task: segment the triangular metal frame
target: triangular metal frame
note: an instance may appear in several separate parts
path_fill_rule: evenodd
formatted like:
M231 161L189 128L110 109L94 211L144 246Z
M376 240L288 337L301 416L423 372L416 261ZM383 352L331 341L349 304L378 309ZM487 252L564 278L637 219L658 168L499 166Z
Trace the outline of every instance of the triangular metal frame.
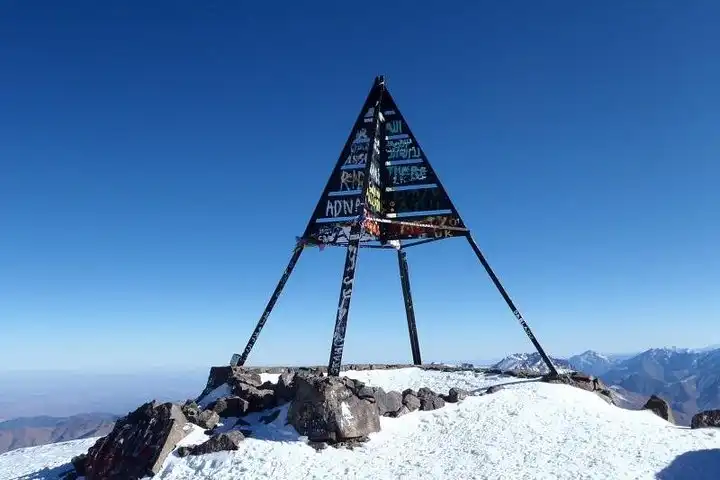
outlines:
M339 375L359 248L396 249L410 338L413 364L422 364L412 299L405 248L457 236L464 236L494 284L553 375L557 375L557 371L490 266L473 238L386 87L384 77L377 76L321 196L302 236L298 238L289 262L242 354L233 354L231 366L244 365L255 343L304 248L312 246L341 246L347 249L328 368L328 375Z

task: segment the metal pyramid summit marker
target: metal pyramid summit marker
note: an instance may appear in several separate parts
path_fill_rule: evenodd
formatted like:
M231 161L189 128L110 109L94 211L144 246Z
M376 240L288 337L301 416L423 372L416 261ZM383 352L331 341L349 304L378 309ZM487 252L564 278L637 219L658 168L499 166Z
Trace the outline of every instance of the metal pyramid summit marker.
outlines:
M242 354L234 354L230 365L244 365L255 343L304 248L311 246L341 246L347 249L328 368L328 375L339 375L359 248L396 249L397 254L414 365L422 363L411 293L405 248L424 243L460 236L465 237L481 263L551 372L557 376L557 371L484 257L386 87L384 77L377 76L302 236L298 238L290 261L284 272Z

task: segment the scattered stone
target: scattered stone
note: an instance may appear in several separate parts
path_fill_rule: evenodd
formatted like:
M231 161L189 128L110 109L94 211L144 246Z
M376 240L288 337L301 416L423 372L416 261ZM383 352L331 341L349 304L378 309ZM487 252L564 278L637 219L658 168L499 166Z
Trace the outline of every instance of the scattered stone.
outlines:
M359 398L350 386L355 384L344 377L317 377L297 375L295 379L297 386L297 392L289 407L288 422L295 427L299 434L307 436L310 441L328 441L333 443L364 436L380 430L379 414L376 406L368 400Z
M437 409L441 408L445 406L445 401L429 388L423 387L418 390L417 397L420 402L420 410L424 411L428 411Z
M327 447L327 443L323 442L310 441L309 440L308 445L313 448L317 451L323 450Z
M407 411L412 412L420 409L421 403L418 397L416 392L411 389L407 389L402 393L403 405L409 410Z
M441 398L449 403L456 403L465 399L469 394L469 392L465 390L453 387L454 388L450 388L448 395L444 396L441 396Z
M599 379L573 371L572 373L559 375L546 374L540 377L541 382L565 384L586 390L598 394L604 400L612 405L616 405L612 391L603 384Z
M488 387L485 392L485 394L492 394L504 389L506 388L502 385L495 385Z
M222 451L228 451L237 450L240 444L245 438L241 432L237 430L232 430L228 432L217 434L201 444L191 447L189 453L191 455L200 455Z
M667 402L661 398L655 395L651 395L651 396L643 407L643 409L647 409L652 411L661 418L671 423L675 423L673 415L671 410Z
M132 479L156 474L160 469L167 455L174 450L175 446L187 433L185 426L187 421L179 406L171 403L158 404L154 401L142 405L122 419L117 421L111 433L100 439L89 449L85 463L85 477L89 480L117 478Z
M249 413L249 402L246 400L234 394L233 396L223 397L208 405L208 409L216 412L219 416L224 418L231 417L239 417Z
M333 447L338 448L345 448L351 450L369 441L369 437L365 436L355 438L346 440L332 444Z
M176 452L178 456L182 458L187 456L190 455L191 448L187 446L182 446L177 448Z
M375 395L375 399L379 414L382 416L397 416L396 414L403 408L403 397L401 393L396 391L385 392L382 388L377 388Z
M720 427L720 409L716 409L714 410L709 410L700 412L696 414L692 417L691 424L692 429L700 428L713 427Z
M280 410L276 410L271 413L267 415L262 416L258 419L263 423L265 424L269 424L271 423L277 419L280 413Z

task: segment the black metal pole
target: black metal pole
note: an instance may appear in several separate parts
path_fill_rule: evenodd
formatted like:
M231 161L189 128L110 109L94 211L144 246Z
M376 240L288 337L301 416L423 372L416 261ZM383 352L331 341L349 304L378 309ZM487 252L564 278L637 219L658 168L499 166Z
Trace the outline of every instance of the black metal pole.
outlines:
M328 367L328 376L339 376L341 365L350 304L353 288L360 239L364 231L363 219L359 218L350 228L346 257L343 272L343 277ZM370 168L372 164L380 154L380 131L382 100L384 89L384 78L380 76L375 79L375 85L380 88L377 99L374 104L372 138L369 147L370 151L366 159L363 178L365 179L362 189L360 201L364 208L363 217L367 210L367 188L370 176Z
M558 372L532 332L528 325L502 285L483 255L481 251L469 232L466 235L470 245L496 287L517 319L520 323L525 332L548 367L550 372L553 376L557 376Z
M397 252L400 275L408 326L413 360L414 365L421 365L422 363L418 338L411 292L410 288L409 273L406 254L403 250L398 249Z
M328 368L328 376L339 376L341 364L350 303L353 291L353 287L356 268L356 262L359 249L358 245L361 232L361 226L359 221L351 227L350 236L350 242L347 247L347 250L340 296L329 361Z
M298 242L295 247L291 258L280 280L268 302L263 313L252 334L243 352L240 356L234 355L231 361L231 366L242 366L246 361L249 354L253 347L273 308L292 272L303 250L303 244Z

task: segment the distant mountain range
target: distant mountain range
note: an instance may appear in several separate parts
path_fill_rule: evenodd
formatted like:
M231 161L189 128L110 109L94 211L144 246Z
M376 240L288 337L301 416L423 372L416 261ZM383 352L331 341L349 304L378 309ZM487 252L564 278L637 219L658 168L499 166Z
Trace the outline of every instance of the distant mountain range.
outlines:
M102 413L88 413L65 417L58 417L42 416L18 418L0 422L0 454L15 449L77 439L107 435L111 430L118 415Z
M701 349L665 348L651 349L632 356L615 356L589 351L563 359L551 358L558 369L572 369L596 376L614 389L619 395L625 406L632 408L641 406L650 395L655 394L668 401L675 414L677 424L688 425L692 416L700 410L720 408L720 348L714 346ZM538 353L524 354L512 354L492 366L504 370L523 370L546 373L547 369Z

